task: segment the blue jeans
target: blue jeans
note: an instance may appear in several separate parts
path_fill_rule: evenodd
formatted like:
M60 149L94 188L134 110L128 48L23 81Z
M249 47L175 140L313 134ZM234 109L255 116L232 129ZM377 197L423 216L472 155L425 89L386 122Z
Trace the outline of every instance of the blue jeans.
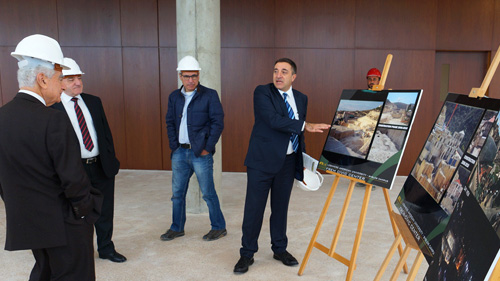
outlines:
M196 157L191 149L178 148L172 155L172 197L173 207L172 218L173 222L170 228L174 231L183 231L186 219L186 195L189 184L189 180L193 173L196 174L203 197L208 207L212 230L220 230L226 228L225 220L221 210L219 200L215 189L213 177L213 159L212 154Z

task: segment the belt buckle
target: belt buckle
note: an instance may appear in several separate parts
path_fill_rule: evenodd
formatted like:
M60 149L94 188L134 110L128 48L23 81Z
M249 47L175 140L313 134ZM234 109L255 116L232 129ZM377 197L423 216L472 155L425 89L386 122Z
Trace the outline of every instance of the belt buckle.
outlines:
M92 157L90 158L86 158L85 160L85 164L88 164L86 165L91 164L97 162L96 159L97 161L96 157Z

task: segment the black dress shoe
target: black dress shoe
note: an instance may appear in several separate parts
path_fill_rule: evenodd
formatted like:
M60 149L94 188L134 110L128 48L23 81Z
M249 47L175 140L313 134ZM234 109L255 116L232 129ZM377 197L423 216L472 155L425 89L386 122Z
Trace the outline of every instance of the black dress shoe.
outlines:
M249 257L241 256L239 260L235 266L233 272L237 274L241 274L247 272L250 265L251 265L254 263L254 259Z
M160 238L163 241L169 241L174 239L178 237L184 236L185 234L185 232L183 231L179 232L169 229L166 233L162 234Z
M207 234L203 236L203 240L210 241L216 240L223 237L227 235L227 230L225 229L221 229L223 230L210 230Z
M103 254L99 253L99 258L103 259L107 259L113 262L120 263L124 262L127 260L126 257L115 251L113 251L113 252L105 254Z
M285 251L285 252L277 254L276 252L273 256L274 259L279 260L284 264L288 266L295 266L299 264L298 262L289 252Z

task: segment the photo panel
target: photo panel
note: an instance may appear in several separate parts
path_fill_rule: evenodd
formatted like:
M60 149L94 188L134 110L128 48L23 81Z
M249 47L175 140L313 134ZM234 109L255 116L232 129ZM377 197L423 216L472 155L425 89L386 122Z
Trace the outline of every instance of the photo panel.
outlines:
M500 225L500 214L496 211L500 206L497 195L499 189L497 176L500 172L496 167L500 162L497 158L499 151L500 140L498 119L500 106L500 99L470 98L465 95L449 93L442 109L413 168L396 200L395 204L418 243L427 261L432 261L435 255L441 255L443 241L449 243L454 239L454 235L443 238L443 234L462 199L465 194L469 194L476 207L482 212L475 212L475 217L481 215L489 224L489 228L499 239L498 232ZM478 237L482 234L477 233Z
M402 148L405 140L406 132L405 130L400 130L384 128L381 126L377 129L367 160L379 163L384 163L394 155L399 152Z
M342 94L327 137L319 163L318 168L324 170L363 180L374 185L390 189L401 160L422 91L423 90L387 90L378 92L365 90L344 90ZM383 118L385 123L380 122Z
M441 236L449 220L449 216L419 183L413 177L409 176L405 182L402 189L395 202L397 209L404 219L428 263L430 263L440 244Z
M466 147L468 147L471 139L485 110L482 108L446 101L429 136L421 153L419 156L411 174L434 199L439 202L447 187L456 169L462 158Z
M500 249L500 241L497 236L491 228L488 221L472 196L467 192L463 192L459 200L446 228L441 237L440 249L430 264L425 276L424 280L429 281L454 280L487 280L487 275Z
M348 156L365 159L377 125L382 109L383 101L349 100L341 99L325 145L323 149L330 152L342 154Z
M411 120L411 118L415 109L416 102L418 98L418 93L414 92L389 92L383 111L380 123L384 124L388 124L408 126Z
M491 225L500 238L500 169L500 148L499 121L497 120L492 126L477 160L477 163L472 173L471 179L468 183L468 187L489 221Z
M484 115L481 122L479 127L474 136L466 153L468 153L477 158L487 138L492 127L495 123L496 118L497 120L498 111L487 110Z
M462 192L468 181L471 172L464 167L465 166L460 165L445 194L442 199L440 204L444 211L449 215L451 215L458 200Z

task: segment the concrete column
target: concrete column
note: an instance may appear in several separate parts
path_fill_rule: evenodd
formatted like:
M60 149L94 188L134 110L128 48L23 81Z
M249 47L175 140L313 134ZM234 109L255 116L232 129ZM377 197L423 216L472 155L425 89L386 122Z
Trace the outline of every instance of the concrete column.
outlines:
M186 55L190 55L194 57L199 61L201 69L200 74L200 83L207 87L214 89L218 92L220 98L221 90L220 31L220 0L176 0L177 36L177 53L178 61ZM208 212L208 209L202 197L196 177L194 174L190 181L186 201L186 208L188 213L197 213ZM219 140L214 157L214 179L217 192L221 186L222 170L222 157L221 144L222 140ZM183 85L179 79L179 86Z

